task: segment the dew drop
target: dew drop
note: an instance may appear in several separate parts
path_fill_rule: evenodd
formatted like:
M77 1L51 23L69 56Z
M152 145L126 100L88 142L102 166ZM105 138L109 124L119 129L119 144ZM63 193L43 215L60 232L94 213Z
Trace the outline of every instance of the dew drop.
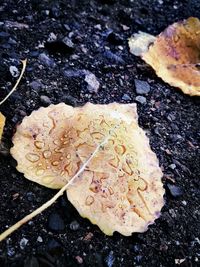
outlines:
M26 155L26 159L27 159L31 162L37 162L40 158L37 154L33 153L29 153L27 154Z
M89 206L93 204L94 200L94 198L90 195L88 196L87 197L85 203L88 207Z
M54 140L53 142L55 145L59 145L60 143L60 141L58 140Z
M52 164L54 166L58 166L59 165L59 161L53 161Z
M36 171L36 175L39 176L43 175L45 171L44 169L39 169L37 170Z
M44 146L45 145L44 142L40 141L35 141L34 144L38 149L42 149Z
M47 159L51 157L51 151L47 150L46 149L43 153L44 158Z

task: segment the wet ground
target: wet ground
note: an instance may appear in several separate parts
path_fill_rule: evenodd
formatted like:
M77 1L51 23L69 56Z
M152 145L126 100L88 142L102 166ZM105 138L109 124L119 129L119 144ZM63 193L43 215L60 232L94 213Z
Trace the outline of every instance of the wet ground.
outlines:
M0 266L24 267L53 266L106 266L110 267L121 266L200 266L200 190L199 186L200 136L200 100L196 97L190 97L165 83L155 75L154 71L140 59L130 55L126 39L139 29L156 35L173 22L191 16L200 17L200 2L196 0L184 1L163 0L129 1L102 0L80 1L76 0L68 1L9 1L0 2L0 100L6 95L15 83L17 74L21 69L20 59L28 58L26 72L17 90L0 109L7 119L0 155L1 166L0 171L0 232L48 200L55 192L29 181L16 171L14 161L9 153L9 148L12 144L11 139L18 123L27 115L41 106L47 106L51 103L64 102L73 106L79 106L89 101L95 103L109 103L115 101L123 103L137 102L140 126L146 131L150 139L152 149L157 153L164 174L163 181L166 191L166 204L162 211L162 216L144 234L134 234L130 237L124 237L116 233L111 237L106 236L86 219L82 219L64 195L50 208L13 234L5 241L0 244ZM98 83L89 87L85 80L86 74L94 74ZM146 83L143 87L144 92L137 90L142 81Z

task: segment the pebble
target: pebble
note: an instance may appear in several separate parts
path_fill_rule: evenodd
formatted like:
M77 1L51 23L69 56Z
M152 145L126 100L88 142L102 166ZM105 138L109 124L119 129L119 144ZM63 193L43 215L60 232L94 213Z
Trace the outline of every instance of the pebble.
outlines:
M62 41L66 46L67 48L73 50L74 48L74 44L70 38L66 37L65 36L62 40Z
M137 94L148 94L150 90L150 85L145 81L140 80L136 79L134 81Z
M169 184L167 184L167 188L169 189L170 194L174 197L179 197L179 196L183 195L183 192L181 188L175 185Z
M51 103L51 101L49 97L44 95L41 95L40 98L41 103L46 106L50 105Z
M113 250L112 252L111 250L108 256L107 256L105 260L106 264L108 267L112 267L114 263L115 259Z
M95 75L91 73L87 74L85 76L85 81L88 85L87 88L90 93L97 93L99 89L100 85L100 84L97 79Z
M37 241L38 242L42 243L43 241L42 237L40 236L38 236Z
M176 168L176 164L170 164L169 167L170 169L174 170Z
M131 97L127 94L125 94L122 96L122 100L127 101L131 101Z
M28 242L28 239L24 238L22 238L19 243L20 244L20 248L23 250L26 246Z
M44 87L44 86L40 81L34 80L36 81L33 81L29 84L31 88L31 89L36 90L38 90Z
M109 50L106 50L103 55L104 55L104 57L108 59L110 63L117 64L125 64L125 62L122 58L122 57L117 55L117 54L114 53Z
M59 214L57 213L53 213L49 216L48 221L48 228L53 231L58 232L63 231L65 229L65 225L63 220Z
M7 255L11 257L15 255L15 249L12 247L8 247L7 250Z
M142 96L138 96L134 99L141 104L146 104L146 98Z
M81 264L83 263L83 261L82 257L78 256L75 257L78 263Z
M21 74L20 73L17 67L15 66L10 66L9 70L12 76L16 78L17 77Z
M72 221L70 224L70 229L74 231L78 230L80 225L79 224L77 221Z
M42 52L39 56L39 58L40 62L44 64L46 66L52 68L56 65L55 64L54 60L50 58L47 54L43 53Z

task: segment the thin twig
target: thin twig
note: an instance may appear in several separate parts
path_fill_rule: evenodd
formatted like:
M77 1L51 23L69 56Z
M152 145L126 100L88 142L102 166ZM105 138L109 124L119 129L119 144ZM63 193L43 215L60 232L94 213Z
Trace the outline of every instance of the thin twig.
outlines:
M16 83L12 89L8 94L0 103L1 106L10 96L16 89L24 73L26 67L27 59L21 61L23 65L21 73Z
M9 235L15 231L34 217L42 212L54 203L64 192L69 186L73 184L75 180L85 169L91 160L99 150L101 148L107 143L109 138L112 133L112 129L109 133L109 134L104 140L104 141L99 144L91 155L82 166L78 171L65 186L62 187L52 198L37 209L31 213L26 216L8 229L1 234L0 235L0 242L6 238ZM115 129L116 127L112 128Z

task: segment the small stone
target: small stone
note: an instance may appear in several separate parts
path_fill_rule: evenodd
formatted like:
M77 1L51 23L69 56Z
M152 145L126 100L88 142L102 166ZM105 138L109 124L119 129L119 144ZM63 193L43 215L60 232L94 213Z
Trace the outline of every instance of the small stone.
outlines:
M181 188L175 185L169 184L167 184L167 188L169 189L170 194L174 197L179 197L179 196L183 195L183 192Z
M40 236L38 236L37 241L38 242L42 243L43 241L42 237Z
M16 78L17 77L18 77L20 73L17 67L15 66L10 66L9 70L12 76Z
M70 38L66 37L62 39L62 42L69 48L73 50L74 48L74 44Z
M83 261L82 257L78 256L75 257L78 263L81 264L83 263Z
M41 95L40 98L41 103L46 106L50 105L51 103L51 101L49 97L44 95Z
M185 206L187 205L187 203L184 199L181 203Z
M110 63L117 64L125 64L125 62L122 58L122 57L117 55L117 54L114 53L109 50L106 50L104 53L104 57L108 59Z
M78 230L79 228L79 223L76 221L72 221L70 224L70 229L74 231Z
M127 94L125 94L122 96L122 100L127 101L131 101L131 97Z
M137 94L148 94L150 90L150 85L145 81L135 79L134 81Z
M169 167L170 169L174 170L176 168L176 164L170 164Z
M7 254L10 258L11 257L15 255L15 249L12 247L8 247L7 250Z
M107 256L105 260L106 264L108 267L112 267L114 263L115 259L113 250L112 252L111 250L108 256Z
M49 216L48 221L48 228L53 231L58 232L63 231L65 229L65 225L63 220L59 214L57 213L53 213Z
M23 250L26 246L28 242L28 239L24 238L22 238L19 243L20 244L20 248Z
M39 55L39 59L41 62L42 63L46 66L51 68L55 66L55 64L54 60L49 57L49 56L44 53L42 53Z
M41 82L36 80L37 81L33 81L29 84L31 88L31 89L36 90L38 90L44 87L44 86Z
M91 73L87 74L86 74L85 78L85 82L88 84L87 88L90 93L97 93L99 89L100 85L100 84L97 79L95 75Z
M146 98L142 96L138 96L134 99L141 104L146 104Z

